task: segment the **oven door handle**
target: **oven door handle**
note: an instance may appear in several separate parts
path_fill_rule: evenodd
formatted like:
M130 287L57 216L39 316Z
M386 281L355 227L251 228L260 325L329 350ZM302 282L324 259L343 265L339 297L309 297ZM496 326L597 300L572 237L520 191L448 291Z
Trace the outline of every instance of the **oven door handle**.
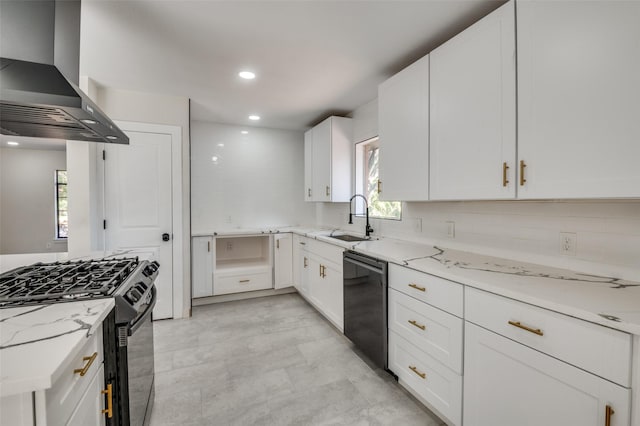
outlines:
M378 268L355 259L351 257L344 257L344 262L352 263L369 270L378 273L383 274L384 270L382 268Z
M130 325L128 334L131 336L143 325L147 318L151 316L152 312L157 300L157 297L155 285L153 285L151 289L151 300L143 314L138 317L135 322Z

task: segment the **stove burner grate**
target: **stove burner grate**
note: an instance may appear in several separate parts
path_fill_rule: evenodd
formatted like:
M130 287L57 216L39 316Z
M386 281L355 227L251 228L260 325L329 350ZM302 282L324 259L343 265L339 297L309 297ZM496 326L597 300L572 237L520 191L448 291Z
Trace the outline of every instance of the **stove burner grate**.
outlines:
M0 306L52 301L57 300L76 300L110 296L139 265L138 257L132 258L58 262L45 264L39 263L15 269L0 275Z

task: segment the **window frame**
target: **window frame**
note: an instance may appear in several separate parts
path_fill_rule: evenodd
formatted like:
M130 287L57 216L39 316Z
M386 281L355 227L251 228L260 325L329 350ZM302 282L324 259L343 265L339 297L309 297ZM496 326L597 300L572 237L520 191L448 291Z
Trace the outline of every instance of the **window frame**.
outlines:
M67 170L57 169L54 176L54 207L55 211L54 213L55 225L54 238L55 240L64 241L68 240L68 181ZM66 235L62 235L62 231L61 226L65 224L61 221L61 217L66 217ZM61 209L61 200L66 200L67 204L66 210ZM65 197L61 197L60 194L61 187L65 187ZM61 182L61 173L64 173L64 182ZM66 214L62 216L60 212L65 212Z
M391 216L378 216L372 213L371 202L367 188L369 170L368 163L368 153L374 149L380 149L380 144L379 137L377 136L355 143L354 168L355 175L354 184L354 193L365 195L370 205L369 214L369 218L402 221L402 203L398 201L377 201L380 203L399 203L399 217ZM364 201L358 196L354 201L355 211L354 215L358 217L365 217L365 210ZM379 175L379 162L378 164L378 177Z

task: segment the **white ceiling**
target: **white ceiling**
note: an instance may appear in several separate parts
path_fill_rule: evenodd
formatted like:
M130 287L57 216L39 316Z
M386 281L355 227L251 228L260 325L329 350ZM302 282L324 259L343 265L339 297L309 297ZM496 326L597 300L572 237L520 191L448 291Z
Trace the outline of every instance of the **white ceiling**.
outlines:
M377 85L502 4L503 0L269 1L107 0L83 0L80 71L107 87L190 97L192 119L233 124L250 124L247 115L255 113L263 118L255 125L285 129L306 129L332 114L343 115L377 97ZM241 80L236 73L245 68L257 72L257 78L252 81Z

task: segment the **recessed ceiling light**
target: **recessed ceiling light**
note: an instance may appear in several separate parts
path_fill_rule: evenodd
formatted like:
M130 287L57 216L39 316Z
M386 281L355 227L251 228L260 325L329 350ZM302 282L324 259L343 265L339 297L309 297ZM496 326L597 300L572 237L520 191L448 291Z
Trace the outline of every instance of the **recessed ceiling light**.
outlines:
M225 146L224 143L218 143L217 146L220 147L224 147Z
M249 133L247 130L243 130L242 129L241 134L245 135Z
M256 77L255 73L254 73L250 71L240 71L238 75L242 78L244 79L251 80L255 78Z
M217 162L219 158L218 156L212 156L211 160L213 161L211 162Z
M14 146L20 145L19 144L19 143L14 141L7 141L7 145Z
M82 119L81 121L86 124L88 124L92 125L98 123L94 120L88 119Z
M255 121L260 120L260 116L256 115L250 115L248 118L251 120Z
M110 140L117 140L118 138L116 136L108 135L105 137Z

